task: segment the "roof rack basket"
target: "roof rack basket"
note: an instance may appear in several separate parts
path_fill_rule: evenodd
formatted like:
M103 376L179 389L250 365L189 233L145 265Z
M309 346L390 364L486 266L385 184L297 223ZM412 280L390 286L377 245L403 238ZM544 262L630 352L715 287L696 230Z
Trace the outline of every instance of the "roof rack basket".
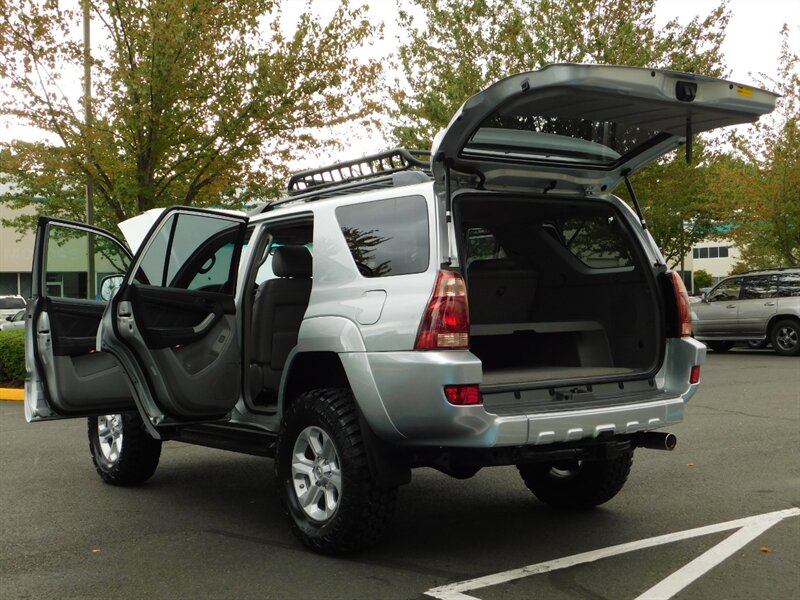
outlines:
M339 185L356 183L375 178L382 177L403 171L417 170L430 171L430 152L396 148L391 150L362 157L358 159L338 163L328 166L297 173L290 178L286 188L290 196Z

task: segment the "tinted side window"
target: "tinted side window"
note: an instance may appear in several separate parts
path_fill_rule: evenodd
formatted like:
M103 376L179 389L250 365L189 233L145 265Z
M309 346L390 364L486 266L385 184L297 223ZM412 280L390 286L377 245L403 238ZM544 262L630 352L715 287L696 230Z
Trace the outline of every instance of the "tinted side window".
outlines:
M742 299L754 299L773 298L777 296L778 283L777 276L773 275L759 275L757 276L750 276L745 278L742 293Z
M506 257L506 253L492 233L488 229L482 228L468 228L467 233L466 247L467 257L466 262L468 267L474 260L483 260L500 259Z
M427 270L429 261L429 241L427 208L424 197L412 196L382 200L337 208L336 217L353 258L361 274L365 277L379 277L419 273Z
M175 288L232 293L234 288L236 269L239 254L236 250L236 243L241 230L240 223L210 216L178 213L170 216L161 226L142 257L135 276L136 283Z
M623 233L621 225L614 216L588 216L568 218L564 221L561 230L565 246L582 262L587 266L595 269L628 267L633 265L628 237Z
M800 273L785 273L780 276L780 297L800 297Z
M739 278L723 281L710 293L709 298L710 301L727 301L738 300L740 295L741 279Z

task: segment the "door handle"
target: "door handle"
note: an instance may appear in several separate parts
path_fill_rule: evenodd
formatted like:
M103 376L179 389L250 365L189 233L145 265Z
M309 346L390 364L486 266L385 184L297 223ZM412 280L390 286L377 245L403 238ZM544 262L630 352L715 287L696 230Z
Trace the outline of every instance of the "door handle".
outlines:
M729 304L731 305L727 305L726 308L736 308L737 305L733 304Z
M766 306L775 306L776 304L776 302L767 302L763 305Z
M209 327L215 319L215 314L212 312L205 317L201 322L192 328L195 334L199 334Z

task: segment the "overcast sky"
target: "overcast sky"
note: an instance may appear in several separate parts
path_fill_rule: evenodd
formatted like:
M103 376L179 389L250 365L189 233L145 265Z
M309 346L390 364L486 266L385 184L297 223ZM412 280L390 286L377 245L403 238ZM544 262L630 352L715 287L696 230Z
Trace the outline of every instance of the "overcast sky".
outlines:
M740 83L753 83L753 78L748 74L764 72L769 75L775 74L780 45L779 33L784 22L790 26L792 48L800 52L800 0L729 0L729 6L732 14L723 48L727 66L731 70L730 79ZM676 17L683 23L688 22L696 14L707 15L719 2L714 0L658 0L656 11L658 24L664 24L670 19Z
M800 0L728 0L729 8L732 14L723 48L732 79L740 83L752 83L747 73L754 72L764 72L773 73L779 50L779 32L784 22L789 25L792 36L793 47L800 52ZM706 16L719 4L719 0L658 0L656 7L656 24L662 26L673 18L677 18L684 25L697 15ZM404 0L365 0L373 16L386 21L386 40L391 43L399 32L395 22L398 4Z
M779 32L784 21L790 25L792 48L800 52L800 0L730 0L729 4L732 14L723 48L731 79L739 83L750 84L755 83L751 73L775 74L780 41ZM657 24L662 25L675 16L684 24L698 14L706 15L718 4L718 0L659 0L656 7ZM373 18L385 20L386 47L387 51L396 46L395 38L401 34L396 24L397 3L403 0L366 0ZM16 138L31 140L42 139L41 133L21 127L16 123L6 121L0 124L0 141L6 141ZM371 138L356 146L364 152L373 152L381 149L386 142L375 138L374 133L363 137ZM305 3L298 0L286 2L286 15L291 22L291 14L300 11ZM314 0L321 14L333 9L338 3L332 0ZM76 94L80 94L80 83L76 82ZM332 156L337 161L345 156ZM356 5L360 0L353 0Z

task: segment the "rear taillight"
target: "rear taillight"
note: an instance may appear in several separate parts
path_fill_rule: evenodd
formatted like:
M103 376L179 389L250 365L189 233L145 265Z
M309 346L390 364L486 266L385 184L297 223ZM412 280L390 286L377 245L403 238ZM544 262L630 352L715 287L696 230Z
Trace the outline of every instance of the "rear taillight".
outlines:
M427 306L417 339L416 344L416 350L455 349L469 349L469 316L467 294L465 283L461 275L454 271L439 271L433 294Z
M478 383L467 385L453 385L444 387L445 396L450 404L461 406L481 404L482 400Z
M689 384L695 384L699 383L700 377L700 366L693 366L691 370L690 375Z
M671 275L677 311L678 331L678 337L686 337L692 335L692 327L691 312L688 294L686 288L682 279L678 273L673 271Z

